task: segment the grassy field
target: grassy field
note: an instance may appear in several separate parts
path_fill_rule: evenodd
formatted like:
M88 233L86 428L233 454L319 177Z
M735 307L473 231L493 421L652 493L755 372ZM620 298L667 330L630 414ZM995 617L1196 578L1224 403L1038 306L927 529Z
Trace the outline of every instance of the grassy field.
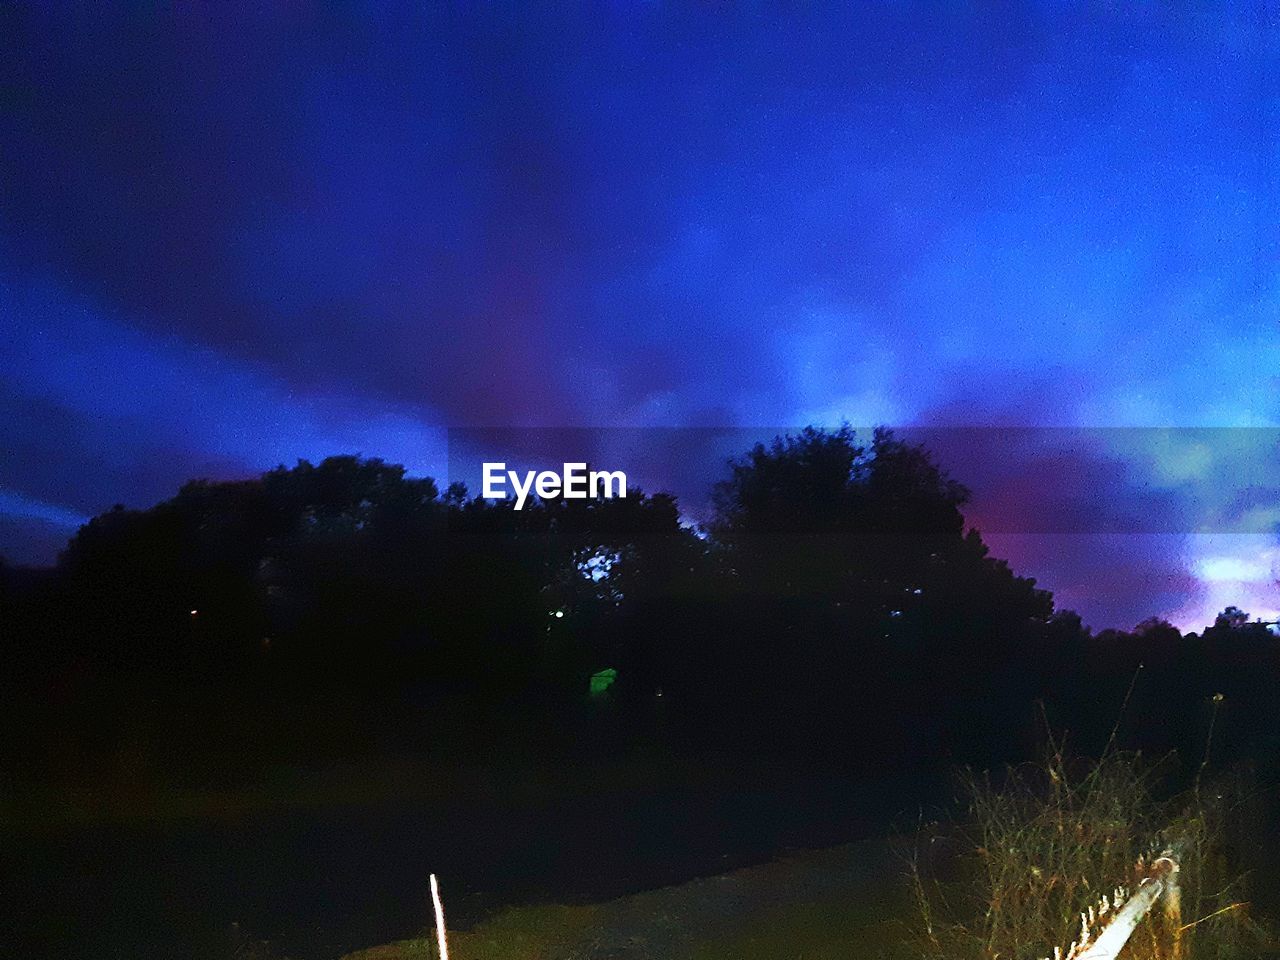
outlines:
M469 931L450 932L450 956L456 960L632 960L661 957L673 960L844 960L899 960L907 956L909 906L899 864L883 842L862 842L826 850L794 854L774 862L598 904L578 906L551 905L515 908L501 913ZM342 960L425 960L436 956L433 938L425 928L422 937L352 953Z
M27 953L87 960L116 953L139 960L285 958L331 960L347 951L422 929L431 920L421 895L425 869L440 873L460 956L602 956L592 944L609 944L614 956L695 956L700 944L761 939L804 927L803 913L827 903L843 920L866 893L781 895L804 880L780 878L772 895L749 883L750 914L722 901L690 918L681 914L740 881L682 881L761 863L789 849L819 848L853 837L884 834L893 808L923 789L921 776L873 780L827 775L808 779L764 765L689 763L630 757L556 765L536 762L445 766L422 758L373 760L320 769L292 768L224 787L166 782L163 778L99 785L42 785L10 780L0 791L0 837L23 896L0 907L0 947L36 945ZM596 907L533 908L496 914L504 905L552 902ZM384 957L423 955L425 944L397 944ZM712 930L717 911L735 919ZM638 954L635 944L670 944ZM93 864L93 882L85 882L83 862ZM851 879L865 877L868 867L856 864ZM878 873L875 888L897 885ZM643 889L653 893L612 900Z

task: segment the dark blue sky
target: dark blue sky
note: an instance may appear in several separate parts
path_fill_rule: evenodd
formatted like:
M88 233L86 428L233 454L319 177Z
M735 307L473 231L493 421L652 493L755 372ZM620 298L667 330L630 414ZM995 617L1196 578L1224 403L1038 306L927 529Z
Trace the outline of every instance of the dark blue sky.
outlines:
M510 4L423 10L426 5L136 5L131 13L7 6L0 15L0 319L0 552L19 561L48 561L78 521L117 502L147 506L193 475L232 477L327 453L361 451L439 475L446 469L443 428L475 425L798 426L808 422L1026 426L1275 426L1280 418L1277 258L1280 247L1280 22L1259 4L1208 12L1123 4L769 6ZM1230 456L1198 434L1084 433L1064 456L1037 459L1013 441L971 512L999 549L1097 625L1126 625L1155 612L1196 627L1227 601L1274 613L1280 496L1272 496L1274 447L1248 442ZM1140 517L1155 498L1186 525L1094 525L1091 507ZM1073 523L1019 524L1025 516L1074 517ZM944 459L967 480L963 447Z

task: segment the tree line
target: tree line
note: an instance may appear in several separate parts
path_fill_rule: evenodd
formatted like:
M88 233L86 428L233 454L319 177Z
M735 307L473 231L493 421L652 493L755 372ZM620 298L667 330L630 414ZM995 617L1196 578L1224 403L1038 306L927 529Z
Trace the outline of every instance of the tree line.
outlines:
M993 556L962 514L969 493L924 450L879 429L864 441L850 430L809 428L756 446L731 462L714 491L714 514L699 528L684 522L674 497L631 490L625 499L534 501L515 512L510 501L486 501L377 459L343 456L276 469L248 482L190 481L171 499L146 510L112 509L81 527L50 571L0 568L0 620L12 702L25 701L56 726L58 703L90 724L132 693L165 690L182 702L195 689L262 700L340 688L378 703L406 705L424 690L473 705L472 717L535 716L549 729L609 729L621 740L700 750L765 752L878 765L940 759L986 763L1027 756L1043 724L1073 731L1086 750L1105 740L1124 707L1127 734L1140 746L1195 752L1210 714L1230 708L1235 750L1259 752L1280 739L1268 702L1278 667L1272 634L1230 610L1199 637L1153 619L1130 631L1089 632L1073 612L1056 610L1052 595ZM605 668L615 671L606 690L589 679Z

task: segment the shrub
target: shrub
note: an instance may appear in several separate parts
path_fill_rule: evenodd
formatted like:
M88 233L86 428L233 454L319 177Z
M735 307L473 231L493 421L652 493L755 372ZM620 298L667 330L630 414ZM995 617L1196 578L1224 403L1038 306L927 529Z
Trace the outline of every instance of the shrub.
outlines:
M935 960L1033 960L1067 951L1081 936L1081 913L1113 903L1116 887L1134 890L1156 857L1171 849L1180 868L1181 908L1167 902L1138 927L1122 955L1128 958L1257 958L1265 932L1249 918L1232 838L1251 793L1240 776L1202 787L1199 777L1186 791L1161 799L1159 787L1168 781L1169 765L1146 765L1139 755L1109 751L1101 760L1069 762L1058 744L1051 744L1043 762L1009 770L999 779L967 772L961 781L969 810L960 823L923 825L911 856L911 879L917 905L920 955Z

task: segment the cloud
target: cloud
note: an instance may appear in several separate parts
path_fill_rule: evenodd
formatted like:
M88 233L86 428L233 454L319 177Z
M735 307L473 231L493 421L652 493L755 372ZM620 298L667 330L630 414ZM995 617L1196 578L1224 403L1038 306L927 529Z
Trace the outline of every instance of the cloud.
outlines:
M1172 620L1185 628L1198 630L1213 623L1216 615L1229 605L1235 605L1264 620L1280 620L1280 608L1276 600L1276 589L1280 581L1280 538L1273 534L1200 534L1189 538L1187 550L1192 567L1203 585L1201 603L1190 600L1170 615Z
M996 554L1010 559L1014 569L1053 590L1058 606L1076 609L1092 625L1128 627L1151 615L1167 616L1184 629L1200 629L1230 602L1271 610L1278 525L1272 513L1256 509L1255 503L1280 503L1280 491L1274 484L1278 432L1272 429L992 428L910 429L903 436L926 444L950 472L973 489L965 517L982 532Z
M89 517L53 504L44 503L0 488L0 515L6 515L20 520L37 522L71 531L89 520Z
M1228 582L1245 583L1276 582L1275 558L1264 555L1248 557L1214 555L1200 558L1196 565L1196 572L1202 580L1212 583Z
M272 377L268 371L172 336L161 342L102 314L87 301L53 285L6 280L0 287L0 312L11 319L0 344L0 364L8 373L0 387L0 411L6 416L9 456L0 461L1 514L68 525L70 519L102 511L117 501L141 507L172 495L181 483L195 476L233 477L252 475L275 464L345 452L376 454L388 450L417 473L442 473L445 462L444 435L428 425L430 414L376 403L363 398L300 393Z
M714 8L651 8L596 12L390 7L5 11L0 50L13 75L0 116L0 176L9 187L0 221L0 310L10 322L0 340L0 410L6 422L0 487L77 514L160 499L191 475L240 476L298 458L359 450L440 475L445 427L517 426L743 427L745 440L805 421L1062 428L1279 425L1277 291L1269 254L1280 240L1276 176L1266 161L1271 109L1258 93L1276 43L1246 12L1121 7L1102 13L1031 3L1001 10L812 9L772 18ZM1110 534L1273 530L1277 495L1265 457L1253 464L1188 434L1134 439L1098 431L1043 441L1013 433L988 446L941 438L940 458L976 490L973 519L994 534ZM660 441L642 466L646 487L695 492L718 475L728 434ZM1146 555L1131 542L1099 553L1098 583L1115 561L1133 587L1181 583L1180 551ZM1088 603L1082 548L1056 566L1023 550L1046 584ZM1096 616L1131 616L1109 599Z

